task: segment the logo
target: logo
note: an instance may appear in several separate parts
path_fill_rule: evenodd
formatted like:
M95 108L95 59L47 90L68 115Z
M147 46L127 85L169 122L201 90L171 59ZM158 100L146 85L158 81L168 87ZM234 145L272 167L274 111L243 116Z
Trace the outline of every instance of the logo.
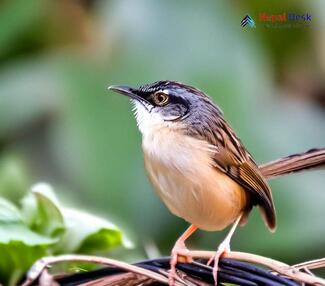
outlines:
M271 23L278 22L311 22L312 20L312 15L309 13L302 14L298 14L290 12L289 13L285 12L280 14L269 14L265 12L261 12L259 15L259 20L262 22L273 22Z
M281 29L302 28L306 28L310 27L312 22L313 18L312 14L308 12L303 13L289 12L283 11L279 13L269 13L263 11L258 14L255 19L259 22L259 28ZM254 20L250 15L246 15L241 21L241 27L257 28Z
M242 19L241 24L242 27L246 27L247 26L251 28L255 28L255 23L253 19L253 18L248 15L247 15Z
M279 29L303 28L311 27L310 26L310 24L312 20L312 15L309 13L299 14L292 12L285 12L274 14L269 13L265 12L260 12L259 15L259 21L264 24L262 25L266 28Z

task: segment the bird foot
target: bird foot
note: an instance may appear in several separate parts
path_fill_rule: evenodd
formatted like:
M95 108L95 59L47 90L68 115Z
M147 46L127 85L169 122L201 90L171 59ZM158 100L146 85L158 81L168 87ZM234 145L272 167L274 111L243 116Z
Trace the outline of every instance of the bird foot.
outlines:
M215 255L210 258L207 264L208 265L210 265L213 261L213 275L214 281L216 286L218 285L218 274L219 266L218 268L220 257L223 255L228 252L230 252L230 243L227 241L223 241L219 246L217 251Z
M172 250L170 263L169 282L169 286L174 286L175 284L175 278L177 277L176 272L176 266L178 262L183 263L191 263L193 260L189 253L189 251L186 247L184 242L182 241L177 241Z

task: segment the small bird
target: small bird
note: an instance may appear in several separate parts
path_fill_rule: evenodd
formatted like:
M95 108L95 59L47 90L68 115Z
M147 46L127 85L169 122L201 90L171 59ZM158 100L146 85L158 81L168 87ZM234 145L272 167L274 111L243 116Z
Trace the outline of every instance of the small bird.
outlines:
M237 226L244 225L253 206L258 206L260 210L264 221L269 230L273 232L276 227L276 214L271 191L264 175L233 130L224 118L222 110L208 96L198 89L175 81L159 81L136 88L124 86L110 86L109 89L129 97L134 105L135 115L138 127L142 135L142 144L145 166L150 180L159 196L173 214L182 218L191 224L176 242L171 255L171 270L169 276L170 285L173 285L176 273L176 265L180 258L188 262L192 261L185 244L185 240L197 229L212 231L222 230L232 224L230 231L218 248L216 254L210 261L214 261L213 275L217 284L218 261L221 255L230 250L230 240ZM281 170L283 174L299 170L300 165L295 169L292 157L287 157ZM325 151L321 150L310 166L314 167L325 161ZM265 170L276 177L276 170L265 166ZM279 167L282 162L278 161L275 165ZM310 154L306 153L309 159Z

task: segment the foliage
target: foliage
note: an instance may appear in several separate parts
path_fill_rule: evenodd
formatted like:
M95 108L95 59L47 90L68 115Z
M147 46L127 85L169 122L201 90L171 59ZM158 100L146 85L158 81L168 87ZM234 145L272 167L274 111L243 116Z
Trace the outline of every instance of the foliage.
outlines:
M53 191L50 185L43 183L38 183L32 187L30 192L27 192L18 205L3 197L0 198L0 283L8 285L14 285L36 260L44 256L67 253L78 253L89 254L101 252L105 252L117 246L130 246L130 244L123 235L120 229L108 221L78 210L64 207L60 204Z

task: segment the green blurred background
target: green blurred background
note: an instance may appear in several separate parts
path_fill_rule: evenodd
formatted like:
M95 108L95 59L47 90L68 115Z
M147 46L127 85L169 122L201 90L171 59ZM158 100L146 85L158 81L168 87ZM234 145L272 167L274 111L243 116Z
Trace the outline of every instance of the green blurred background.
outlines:
M2 0L0 4L0 195L18 198L20 192L38 181L47 181L55 187L61 200L67 205L79 207L108 218L123 228L136 245L136 249L111 254L123 259L132 260L168 254L175 240L187 228L187 223L171 215L154 193L145 175L142 158L141 141L129 103L126 99L107 91L107 86L113 84L139 85L162 79L173 79L193 85L210 94L224 111L225 115L254 157L260 163L314 147L325 147L325 1L177 1L121 0L117 1L93 0L84 1L48 0ZM257 211L253 212L247 226L238 230L233 240L232 249L251 252L290 262L297 262L325 255L325 172L316 171L283 178L271 182L278 216L278 228L275 234L268 233ZM258 19L259 12L276 13L291 12L312 14L312 20L308 27L279 29L266 29ZM226 232L214 233L198 232L187 243L192 248L215 249ZM251 15L257 24L255 29L240 27L240 21L247 14Z

